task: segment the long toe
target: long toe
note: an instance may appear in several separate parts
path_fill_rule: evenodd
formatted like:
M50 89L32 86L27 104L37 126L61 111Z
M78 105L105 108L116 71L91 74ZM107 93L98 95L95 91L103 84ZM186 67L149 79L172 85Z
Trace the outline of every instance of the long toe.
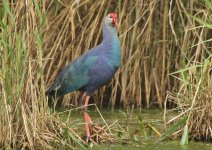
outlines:
M91 137L87 137L86 140L87 143L92 143L96 145L98 143L94 141Z

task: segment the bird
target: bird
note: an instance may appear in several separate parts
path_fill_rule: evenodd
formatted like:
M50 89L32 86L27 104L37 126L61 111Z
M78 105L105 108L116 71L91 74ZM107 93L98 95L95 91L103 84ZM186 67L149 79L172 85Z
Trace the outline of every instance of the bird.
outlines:
M118 21L118 17L117 13L111 12L104 18L103 23L102 31L103 39L101 43L95 47L90 49L85 53L63 68L53 83L48 89L46 93L48 97L59 97L63 96L68 93L76 91L80 91L85 99L83 109L85 125L85 130L86 136L88 140L91 138L90 131L89 127L92 122L91 118L88 113L87 108L89 101L90 97L94 91L103 86L109 83L117 71L120 67L121 63L121 47L120 40L117 33Z

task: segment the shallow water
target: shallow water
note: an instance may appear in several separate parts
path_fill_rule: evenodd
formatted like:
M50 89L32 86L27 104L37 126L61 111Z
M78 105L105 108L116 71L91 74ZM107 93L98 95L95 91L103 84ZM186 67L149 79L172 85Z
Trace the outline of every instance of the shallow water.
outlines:
M171 141L157 142L160 136L147 127L146 124L150 125L155 128L158 132L162 133L166 131L163 125L163 111L158 109L144 110L130 110L126 111L120 110L115 110L113 113L109 110L103 109L100 114L93 106L89 110L89 114L94 122L100 124L104 124L104 120L109 125L117 121L120 126L124 129L132 140L128 140L125 144L121 144L122 142L115 143L111 144L101 144L92 146L91 149L98 150L131 150L135 150L139 149L144 150L212 150L212 143L206 143L196 142L190 141L188 145L183 145L185 146L180 145L180 141ZM73 122L73 127L79 128L79 130L84 128L83 121L83 114L79 111L72 110L74 111L69 112L69 117ZM142 122L145 126L144 129L147 135L146 138L143 134L141 127L138 123L138 117L140 117ZM177 114L169 113L169 118ZM64 113L64 118L66 118L68 113ZM134 136L137 137L135 141L133 138Z
M191 142L187 145L181 146L178 141L173 141L171 142L167 142L153 143L149 143L137 146L133 145L129 145L109 144L104 144L96 146L93 147L94 150L212 150L212 144L203 143L195 142Z

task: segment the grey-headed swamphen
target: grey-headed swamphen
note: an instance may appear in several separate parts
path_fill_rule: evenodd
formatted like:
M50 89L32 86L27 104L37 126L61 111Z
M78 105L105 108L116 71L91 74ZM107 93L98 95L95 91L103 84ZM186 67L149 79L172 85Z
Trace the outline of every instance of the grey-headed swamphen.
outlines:
M54 82L50 87L47 92L47 96L51 97L55 96L56 97L62 96L70 92L78 90L82 92L86 95L84 106L84 112L85 128L86 134L88 141L90 138L90 134L89 125L92 121L86 110L87 110L87 106L91 95L95 90L104 85L108 83L112 78L120 66L121 62L121 50L120 41L117 35L116 27L118 26L118 21L116 13L110 13L104 18L103 29L103 41L97 46L91 49L87 52L75 60L64 68Z

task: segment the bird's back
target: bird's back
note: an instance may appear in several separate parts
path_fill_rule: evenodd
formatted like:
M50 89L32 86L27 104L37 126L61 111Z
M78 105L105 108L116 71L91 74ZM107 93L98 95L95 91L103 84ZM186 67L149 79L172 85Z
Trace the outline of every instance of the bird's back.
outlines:
M55 81L50 87L47 92L48 96L49 95L61 96L67 93L72 92L81 88L87 84L89 80L88 71L95 63L97 59L96 53L94 53L94 52L96 48L94 48L90 50L90 51L79 57L71 63L64 67Z

